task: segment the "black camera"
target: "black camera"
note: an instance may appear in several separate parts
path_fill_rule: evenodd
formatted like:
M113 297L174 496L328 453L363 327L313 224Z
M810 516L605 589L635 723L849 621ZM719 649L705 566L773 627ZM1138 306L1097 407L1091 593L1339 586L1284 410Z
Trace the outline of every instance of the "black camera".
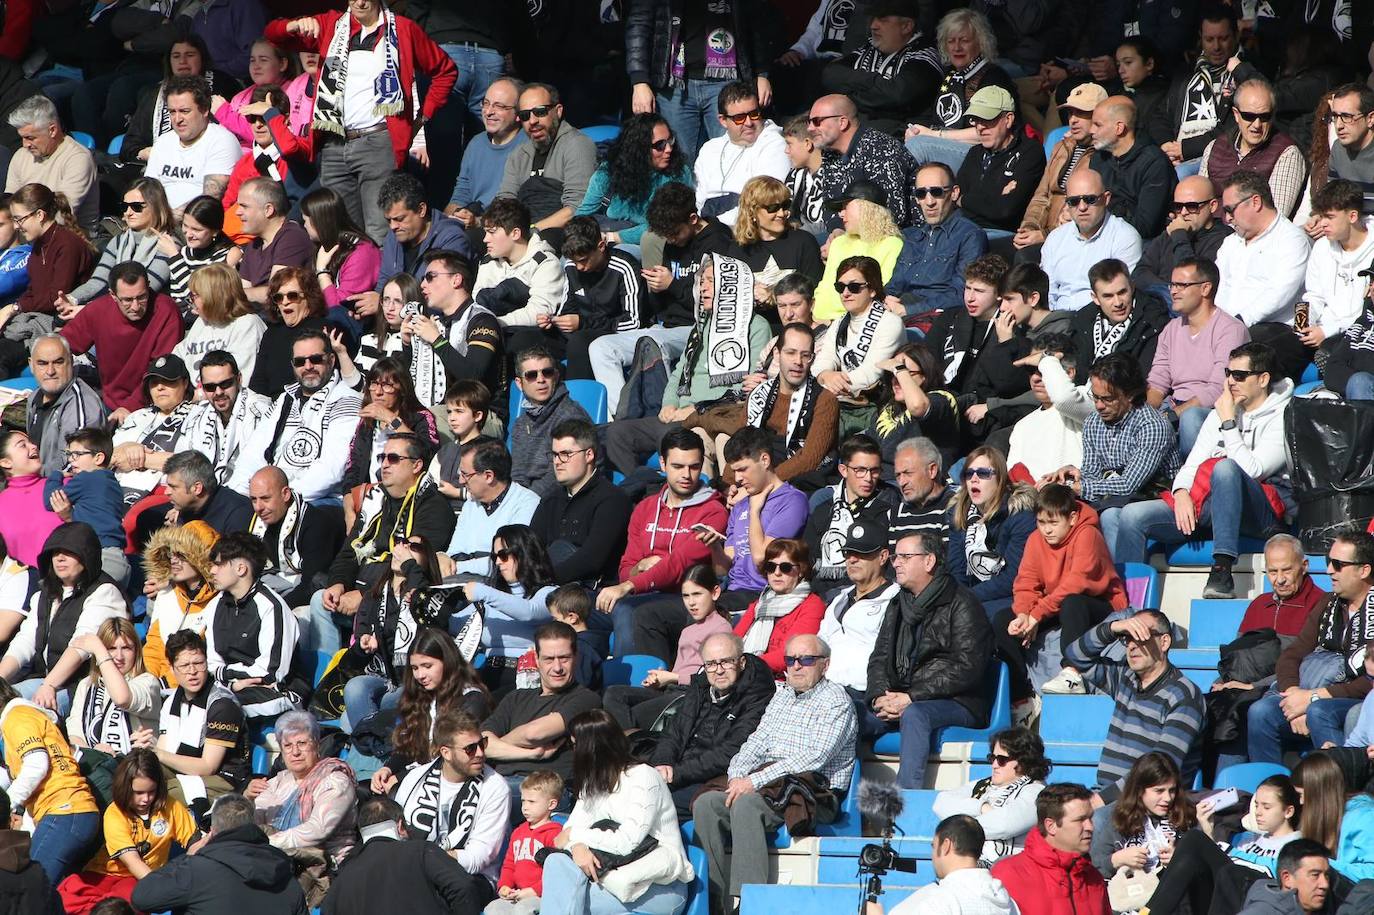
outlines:
M881 875L891 871L897 871L916 874L918 866L917 859L898 856L887 839L881 844L866 844L860 851L858 866L860 873Z

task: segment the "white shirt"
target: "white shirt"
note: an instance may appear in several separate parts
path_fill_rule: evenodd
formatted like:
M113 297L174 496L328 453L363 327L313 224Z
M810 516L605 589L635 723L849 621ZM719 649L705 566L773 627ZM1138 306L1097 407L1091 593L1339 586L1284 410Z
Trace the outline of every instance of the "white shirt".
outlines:
M1123 261L1132 272L1142 255L1142 240L1136 229L1123 219L1109 212L1098 230L1091 238L1083 238L1075 222L1069 221L1051 231L1042 246L1041 265L1050 278L1050 305L1053 310L1079 309L1093 302L1088 276L1090 269L1101 260L1113 258Z
M894 583L890 583L851 605L855 589L852 585L844 589L829 603L817 634L831 647L830 665L825 676L845 687L863 692L867 689L868 662L888 605L900 588Z
M163 186L170 206L174 209L181 208L192 199L204 193L205 177L212 175L230 176L242 153L238 138L221 125L212 123L191 145L185 147L175 132L168 132L154 141L145 172L146 176L157 179Z
M1363 224L1367 234L1364 243L1353 251L1345 251L1341 245L1328 239L1318 239L1313 243L1305 274L1305 289L1302 300L1310 304L1310 322L1312 326L1320 326L1328 337L1341 333L1359 318L1363 310L1368 278L1358 275L1374 261L1374 217L1368 217Z
M938 882L924 886L892 908L891 915L1019 915L1019 908L999 879L991 876L990 872L979 867L955 870Z
M348 130L358 130L374 126L385 119L374 111L377 104L375 82L385 68L385 55L386 43L384 34L371 50L353 50L348 53L347 72L344 89L343 108L344 127ZM380 20L374 30L382 28Z
M785 179L790 168L785 142L780 128L769 119L761 124L759 136L752 146L737 146L725 135L707 141L699 151L694 168L698 209L713 198L728 194L739 194L748 180L761 175L769 175L781 181ZM733 226L738 216L738 207L733 207L717 216L718 220L728 226Z
M1293 325L1295 303L1300 300L1306 277L1306 268L1311 248L1311 241L1303 230L1276 213L1273 223L1248 243L1237 234L1229 235L1222 244L1216 259L1220 274L1220 286L1216 298L1217 306L1250 326L1270 320Z

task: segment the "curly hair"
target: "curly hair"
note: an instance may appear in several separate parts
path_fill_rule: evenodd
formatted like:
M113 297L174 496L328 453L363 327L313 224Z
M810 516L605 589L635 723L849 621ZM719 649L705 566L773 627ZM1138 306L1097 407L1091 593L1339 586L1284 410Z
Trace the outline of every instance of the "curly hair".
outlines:
M740 194L737 220L733 232L735 240L741 246L749 245L762 240L756 212L762 208L778 205L791 199L789 188L781 181L769 175L761 175L749 179L743 187ZM797 224L789 219L788 226L794 228Z
M659 125L670 126L662 116L651 113L634 114L622 122L620 134L608 149L606 165L610 180L609 185L610 194L638 206L647 204L659 174L652 161L652 146L654 129ZM675 139L665 174L674 178L685 175L687 168L686 160Z
M1014 727L997 732L989 743L990 747L1001 746L1006 755L1012 758L1019 766L1020 774L1034 781L1044 782L1052 769L1052 763L1046 756L1043 742L1039 735L1023 727Z
M439 660L443 668L443 676L437 689L431 694L420 685L408 664L402 676L402 697L398 706L398 721L392 740L395 750L405 758L417 761L432 759L437 751L431 740L432 723L430 712L431 700L437 716L458 708L468 687L473 687L489 695L480 677L459 652L451 636L438 629L427 627L420 629L410 647L409 656L422 656Z
M878 204L863 200L856 199L850 201L850 205L857 207L858 214L854 225L845 224L846 233L857 237L866 244L874 244L889 236L901 237L901 230L896 224L889 209Z
M270 304L272 299L286 282L295 281L304 297L306 308L301 320L307 317L322 317L327 314L328 306L316 275L308 268L296 266L284 266L272 275L269 281L268 309L274 320L280 321L280 315L276 305Z
M1127 775L1121 794L1112 813L1112 824L1123 839L1140 834L1143 830L1148 814L1143 801L1144 792L1147 788L1173 784L1177 791L1167 818L1179 835L1197 824L1195 805L1189 797L1177 765L1169 756L1154 750L1138 758Z

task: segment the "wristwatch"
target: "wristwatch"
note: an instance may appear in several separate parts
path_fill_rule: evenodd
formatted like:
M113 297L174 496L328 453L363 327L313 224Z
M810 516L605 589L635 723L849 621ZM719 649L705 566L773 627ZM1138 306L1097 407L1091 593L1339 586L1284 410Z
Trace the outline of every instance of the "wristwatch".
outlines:
M1228 431L1236 429L1239 425L1235 419L1231 419L1222 422L1220 425L1220 431Z

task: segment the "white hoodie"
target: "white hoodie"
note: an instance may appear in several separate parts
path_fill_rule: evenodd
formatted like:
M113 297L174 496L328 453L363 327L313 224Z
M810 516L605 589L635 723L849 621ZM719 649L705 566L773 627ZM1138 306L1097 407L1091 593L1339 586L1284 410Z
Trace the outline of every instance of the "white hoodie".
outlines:
M891 915L1019 915L1020 910L1001 882L980 866L952 871L937 883L922 887L891 910Z
M752 146L744 147L733 144L727 134L714 138L704 143L697 156L694 172L698 210L711 199L727 194L740 194L746 182L753 177L768 175L783 181L791 167L786 152L786 144L780 127L769 119L762 123L758 137ZM734 207L716 216L719 221L732 228L738 216L738 207Z
M1353 252L1347 252L1338 244L1326 239L1317 240L1312 247L1306 270L1304 300L1310 304L1310 321L1313 326L1320 326L1328 338L1337 335L1356 322L1363 310L1368 278L1359 276L1359 272L1368 268L1374 260L1374 217L1369 217L1363 222L1367 235L1365 242Z
M516 279L528 288L528 301L526 305L498 316L499 323L504 327L536 325L537 315L558 315L568 296L567 280L559 258L550 245L537 232L532 235L524 257L516 262L490 256L483 258L479 265L472 294L479 302L482 290L497 286L507 279Z
M1190 489L1197 473L1203 463L1212 458L1228 458L1236 462L1247 475L1260 482L1269 482L1278 486L1291 513L1293 506L1291 492L1289 456L1287 452L1284 419L1285 409L1292 396L1294 386L1290 379L1285 378L1277 382L1261 406L1253 412L1237 410L1237 427L1223 432L1215 408L1209 413L1199 433L1195 444L1175 478L1172 490Z

